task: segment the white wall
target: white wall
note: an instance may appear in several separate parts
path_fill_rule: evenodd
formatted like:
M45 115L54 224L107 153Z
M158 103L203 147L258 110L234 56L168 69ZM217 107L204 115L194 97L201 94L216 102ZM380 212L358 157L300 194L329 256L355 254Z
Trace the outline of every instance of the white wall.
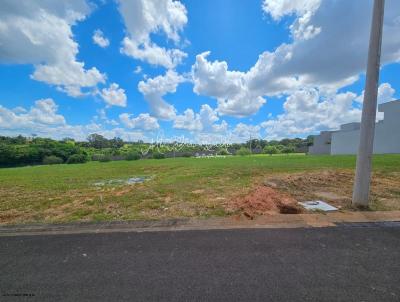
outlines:
M392 101L379 106L380 111L384 112L384 120L377 123L375 129L374 150L374 154L396 153L400 153L400 101ZM342 131L332 133L331 153L332 155L339 154L356 154L358 151L360 130L346 131Z
M322 154L330 154L331 152L331 138L332 132L330 131L323 131L318 135L314 136L313 146L309 146L309 154L315 154L313 155Z
M331 152L332 155L345 154L356 154L358 150L359 140L359 130L355 130L353 131L341 131L337 132L332 135Z

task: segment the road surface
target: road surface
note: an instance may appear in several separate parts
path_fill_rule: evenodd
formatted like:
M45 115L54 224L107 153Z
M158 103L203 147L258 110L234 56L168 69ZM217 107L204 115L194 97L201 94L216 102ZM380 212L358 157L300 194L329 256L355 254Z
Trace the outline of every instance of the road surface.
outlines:
M0 301L245 301L400 301L400 225L395 223L358 226L345 226L330 228L224 230L163 232L49 235L0 237Z

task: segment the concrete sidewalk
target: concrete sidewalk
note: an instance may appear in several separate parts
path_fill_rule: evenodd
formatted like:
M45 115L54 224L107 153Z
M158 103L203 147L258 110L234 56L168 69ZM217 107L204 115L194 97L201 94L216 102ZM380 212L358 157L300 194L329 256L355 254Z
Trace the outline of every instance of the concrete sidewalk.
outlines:
M400 211L383 211L377 212L361 211L355 212L340 212L305 214L280 214L259 216L252 220L242 217L210 218L206 219L192 218L146 221L122 221L104 222L96 223L88 222L61 224L40 224L6 225L0 226L0 236L35 235L103 233L122 232L174 231L185 230L251 229L262 228L299 228L322 227L332 227L349 223L361 223L400 222Z

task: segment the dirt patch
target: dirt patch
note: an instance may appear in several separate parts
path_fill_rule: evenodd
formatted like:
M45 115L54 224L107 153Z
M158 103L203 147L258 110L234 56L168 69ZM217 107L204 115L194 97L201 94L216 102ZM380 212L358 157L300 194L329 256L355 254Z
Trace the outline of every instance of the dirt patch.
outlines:
M194 194L202 194L206 191L203 189L197 189L199 190L195 190L190 193Z
M239 211L242 214L251 219L258 215L271 214L275 213L296 214L301 212L301 208L297 205L297 201L292 197L273 188L261 185L247 195L233 199L233 201L228 204L227 209L228 211L235 212Z
M10 210L0 212L0 224L7 223L10 221L23 221L30 218L32 215L28 213L26 213L22 211L18 211L14 209L10 209Z
M308 172L275 175L271 177L264 179L263 184L258 186L248 194L233 198L226 206L228 212L242 214L251 219L258 215L273 214L280 213L295 214L304 210L296 203L313 200L322 200L340 209L349 210L353 209L351 205L354 175L354 171L350 170L325 170L316 172ZM400 178L399 173L374 173L372 177L371 190L371 204L370 208L373 210L400 210Z
M265 184L273 187L293 197L298 201L321 200L325 201L338 208L351 209L351 204L354 175L354 171L346 170L326 170L319 172L311 172L281 175L277 177L265 179ZM372 178L371 191L371 206L373 210L400 210L400 196L398 188L400 188L400 177L395 173L374 173Z
M132 190L133 192L133 188L131 187L125 187L127 188L123 188L117 191L114 192L115 196L121 196L131 192Z

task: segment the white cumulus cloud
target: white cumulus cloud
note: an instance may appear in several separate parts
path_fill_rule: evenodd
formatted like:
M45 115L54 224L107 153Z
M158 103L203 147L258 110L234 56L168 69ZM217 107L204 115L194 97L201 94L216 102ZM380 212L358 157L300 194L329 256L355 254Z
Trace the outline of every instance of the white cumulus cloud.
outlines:
M18 110L10 110L0 105L0 124L2 128L7 128L9 129L23 127L21 128L26 128L35 123L45 125L61 125L65 124L65 118L61 115L57 114L58 107L55 102L51 99L41 99L36 101L34 106L31 107L29 111L21 107L15 108Z
M156 118L151 116L147 113L143 113L138 115L137 117L133 117L133 116L127 113L124 113L119 115L119 117L121 121L127 128L134 129L140 129L148 131L157 129L160 127Z
M276 20L280 20L283 16L293 14L299 15L303 15L309 13L314 13L318 8L320 4L321 0L264 0L262 4L262 8L265 12L269 14Z
M93 34L92 39L94 43L102 48L104 48L108 47L110 43L109 39L105 37L103 32L101 30L97 29L98 30L95 30Z
M235 141L246 141L250 139L260 138L260 133L261 127L258 125L252 125L241 123L240 123L235 126L233 133L236 137Z
M378 104L384 103L395 100L394 96L396 91L395 90L389 83L381 83L383 84L379 85L378 90L377 100ZM364 97L364 90L360 96L356 98L356 101L360 103L363 103Z
M356 101L357 95L351 92L341 93L334 95L321 95L321 92L313 88L308 89L299 90L287 97L283 106L285 112L275 117L264 122L260 125L265 129L266 137L270 139L277 139L287 137L303 136L310 133L315 133L322 130L334 129L338 129L342 124L359 121L361 116L361 110L353 107L353 102Z
M140 66L136 66L135 70L134 68L134 73L136 74L140 74L142 71L142 67Z
M236 71L228 69L228 63L224 61L208 61L209 52L199 54L192 68L192 74L195 93L215 98L218 104L218 113L238 117L245 117L257 113L265 102L266 97L288 95L302 89L316 89L330 94L335 93L340 89L358 80L360 74L365 71L372 9L372 1L356 0L352 1L340 0L333 1L303 0L299 1L279 0L264 0L262 9L276 21L287 15L293 15L294 19L290 26L293 42L286 44L282 44L273 51L266 51L261 54L254 66L247 71ZM399 1L388 0L386 4L382 51L382 63L386 64L400 61L400 25L398 21Z
M175 118L173 127L176 129L183 129L191 131L198 131L202 130L202 125L201 123L199 114L195 114L193 110L191 109L186 109L183 114L184 115L179 115Z
M115 106L126 107L127 103L127 97L125 93L125 89L119 88L119 84L113 83L108 87L110 88L103 88L100 93L100 95L109 106Z
M245 117L256 113L262 105L266 102L264 98L259 95L253 93L248 87L246 80L246 74L238 71L229 71L227 63L218 61L210 62L206 59L210 52L206 52L196 56L196 61L192 68L192 74L194 85L193 89L195 93L213 97L217 99L218 105L217 111L221 114L239 117Z
M121 50L124 54L143 61L170 69L180 64L183 59L187 57L186 53L177 48L169 49L161 47L152 41L150 35L156 33L164 33L168 39L176 43L180 41L180 32L188 21L186 8L180 1L170 0L119 0L119 9L124 19L128 34L123 41Z
M175 117L173 127L176 129L182 129L194 132L198 132L200 131L210 133L220 133L228 131L228 125L225 120L220 123L216 123L219 119L217 111L213 109L207 104L203 104L200 109L199 113L196 113L190 108L184 111L183 115L178 115Z
M175 92L179 84L186 80L185 78L176 72L172 70L168 70L165 75L161 75L154 78L150 78L144 81L140 81L138 85L138 89L144 96L146 100L149 104L151 110L155 117L165 120L173 120L176 115L176 110L174 106L166 102L163 98L164 95Z
M68 137L81 141L86 140L87 136L92 133L98 133L108 138L119 137L127 141L134 141L141 140L148 141L150 140L141 129L126 130L125 128L117 127L109 129L98 123L90 122L92 123L81 125L72 125L67 123L63 115L57 112L58 108L57 104L51 99L41 99L36 101L32 107L28 109L21 107L10 109L0 105L0 134L10 136L22 135L26 136L37 135L41 137L49 137L55 139L61 139Z
M71 27L84 19L90 12L90 6L83 0L73 0L47 1L33 0L20 2L11 0L3 0L0 15L0 63L10 64L32 64L36 67L30 78L53 85L72 96L79 96L83 94L81 88L93 88L99 83L105 83L106 76L94 67L86 69L84 63L77 61L78 45L74 40Z

